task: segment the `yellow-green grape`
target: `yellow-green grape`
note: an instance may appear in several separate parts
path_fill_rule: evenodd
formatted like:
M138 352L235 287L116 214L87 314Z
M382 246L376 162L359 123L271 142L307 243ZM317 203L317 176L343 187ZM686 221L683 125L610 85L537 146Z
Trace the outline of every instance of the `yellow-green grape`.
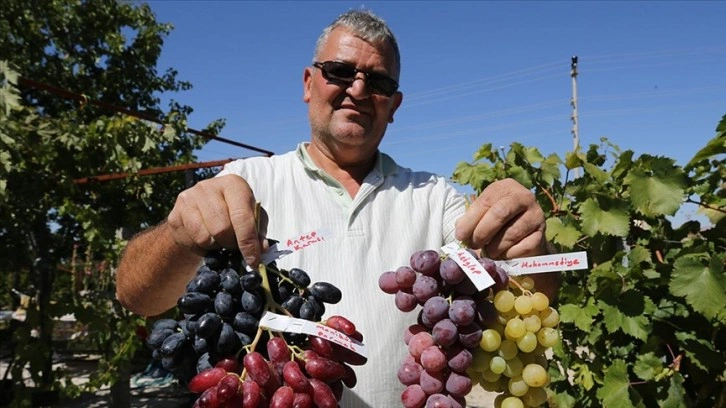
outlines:
M548 374L544 367L538 364L529 364L524 367L522 373L522 377L525 382L528 386L533 387L542 387L548 380Z
M482 332L482 337L480 341L480 347L481 349L489 352L493 352L499 348L501 343L501 335L495 330L491 329L487 329Z
M505 337L511 340L515 340L523 336L526 332L526 328L523 320L517 317L508 321L505 327Z
M488 371L489 369L489 364L492 357L491 353L485 352L481 347L472 349L472 362L470 368L477 372Z
M506 364L504 372L501 374L510 378L520 376L523 370L523 364L517 356L509 360L506 360Z
M519 282L523 289L531 291L533 290L535 286L535 282L532 278L528 276L525 276L521 278L520 282Z
M528 407L539 407L547 401L547 396L546 391L542 388L534 387L530 387L526 394L520 397L524 404Z
M491 383L498 383L501 376L501 374L499 374L495 373L490 370L486 370L488 371L481 372L480 375L481 379L486 382Z
M512 319L515 318L519 317L519 315L513 307L512 309L506 312L501 312L497 314L497 323L503 326L506 326L507 322Z
M507 360L514 358L518 353L518 349L517 344L510 340L506 339L501 342L498 352L499 356Z
M487 391L492 392L501 392L502 390L502 386L500 381L497 377L497 380L493 381L487 381L483 378L479 383L482 388Z
M506 290L503 290L496 293L493 303L495 307L499 312L504 313L509 311L513 309L515 299L515 295L513 293Z
M548 307L548 308L538 313L543 327L556 327L560 321L558 312L552 307Z
M495 356L491 359L489 367L491 372L496 374L500 374L503 373L506 367L506 360L503 358L499 356Z
M515 396L509 396L505 398L504 399L501 404L501 408L524 408L524 405L521 399Z
M521 376L516 376L509 379L508 385L508 391L514 396L520 397L526 394L529 388L529 387L524 381Z
M521 295L516 298L514 304L514 309L521 315L525 315L531 312L533 308L531 297L526 295Z
M541 321L538 315L534 314L526 316L522 319L524 321L526 330L530 332L536 333L541 327Z
M537 336L534 332L528 331L521 337L515 341L520 351L526 353L530 353L535 350L538 344Z
M559 340L559 336L556 330L550 327L543 327L538 331L537 336L538 341L540 345L547 348L555 346Z
M545 294L540 292L535 292L531 297L532 305L534 310L539 311L546 310L549 306L549 299Z

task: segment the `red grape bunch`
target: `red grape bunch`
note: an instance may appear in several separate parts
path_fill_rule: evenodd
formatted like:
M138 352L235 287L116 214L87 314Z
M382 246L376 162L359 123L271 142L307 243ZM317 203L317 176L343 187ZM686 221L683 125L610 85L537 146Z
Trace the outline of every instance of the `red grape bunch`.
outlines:
M529 365L547 368L538 357L543 355L543 348L552 346L558 337L553 324L555 311L547 305L542 308L542 293L533 293L533 282L530 277L522 280L527 287L520 284L493 261L470 252L486 270L495 282L493 286L480 292L453 258L442 256L435 250L421 250L411 255L409 264L383 273L379 278L379 286L384 292L395 296L394 303L403 313L418 310L417 321L406 329L403 337L409 353L397 370L398 380L406 386L400 398L404 408L461 408L466 406L465 396L470 392L474 384L480 384L488 390L502 393L498 398L498 407L513 408L510 396L529 406L538 406L544 402L539 391L549 380L542 380L542 371ZM500 301L515 297L522 309L516 309L512 298L512 305L508 310ZM540 327L536 327L536 319L546 315L553 320L540 320ZM507 322L517 319L509 329ZM500 343L491 340L498 335ZM499 363L504 363L505 369L500 368ZM528 310L525 299L530 300ZM490 367L495 360L494 368Z
M255 271L247 271L239 253L221 250L209 252L177 303L182 319L164 318L156 321L146 342L154 357L161 360L163 366L174 374L181 384L199 395L193 407L203 408L232 407L255 408L274 408L337 407L344 387L353 388L357 380L352 366L365 364L366 358L344 347L326 339L302 333L273 332L260 327L260 320L267 311L305 320L319 322L359 342L363 339L352 322L341 316L331 316L324 320L325 304L336 304L343 298L340 290L328 282L311 283L309 275L298 267L288 270L278 269L274 262Z

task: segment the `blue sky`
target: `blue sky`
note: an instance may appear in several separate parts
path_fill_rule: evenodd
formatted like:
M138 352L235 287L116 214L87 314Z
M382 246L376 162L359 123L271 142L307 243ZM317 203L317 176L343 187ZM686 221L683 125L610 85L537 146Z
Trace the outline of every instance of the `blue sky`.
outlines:
M309 138L306 106L302 101L302 71L311 62L314 43L323 27L345 10L365 6L387 20L399 40L402 56L401 89L404 101L380 148L404 166L450 176L459 161L470 161L474 152L486 142L507 148L513 141L539 148L542 153L563 155L573 149L570 63L572 55L578 56L578 117L580 145L586 147L605 137L625 150L671 157L684 165L715 133L714 128L726 111L726 2L672 1L543 1L535 2L513 1L381 1L377 2L319 1L150 1L158 20L176 26L164 45L159 69L176 68L180 79L192 82L193 90L174 95L174 99L195 108L188 126L199 130L214 119L223 118L227 123L220 136L282 154ZM199 154L200 161L251 156L258 153L212 141Z

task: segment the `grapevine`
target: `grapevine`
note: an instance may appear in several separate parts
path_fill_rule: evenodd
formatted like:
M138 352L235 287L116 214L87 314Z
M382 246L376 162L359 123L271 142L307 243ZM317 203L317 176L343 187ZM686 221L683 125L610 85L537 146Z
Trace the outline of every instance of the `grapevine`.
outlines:
M413 312L420 306L416 322L408 327L402 336L410 354L401 363L397 372L399 381L406 386L400 397L404 408L460 408L466 406L465 396L470 392L474 384L479 384L486 390L499 393L494 404L499 408L538 407L545 403L547 398L545 387L549 384L548 363L545 352L559 342L559 314L551 305L546 295L535 291L534 280L529 277L511 277L492 260L484 257L476 257L495 282L492 287L479 292L453 258L442 256L435 250L421 250L411 255L409 264L379 275L379 286L384 292L393 295L395 306L403 312Z
M352 366L364 365L366 358L329 340L300 333L274 332L260 326L260 320L266 311L321 323L357 341L363 340L352 322L341 316L331 316L324 320L325 305L338 303L342 297L340 290L328 282L311 282L309 274L300 268L279 269L274 262L255 271L246 269L239 253L221 250L209 252L176 305L183 316L180 320L166 318L155 321L146 343L152 353L189 391L199 395L193 407L206 408L229 407L337 407L344 387L353 388L358 380Z

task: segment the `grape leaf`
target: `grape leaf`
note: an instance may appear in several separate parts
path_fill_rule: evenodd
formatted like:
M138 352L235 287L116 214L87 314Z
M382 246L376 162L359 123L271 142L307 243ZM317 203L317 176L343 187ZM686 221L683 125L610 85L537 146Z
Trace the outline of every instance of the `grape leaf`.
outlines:
M659 408L682 408L685 400L685 390L683 386L684 378L680 373L675 373L670 379L669 384L667 387L667 397L664 401L659 401Z
M603 406L615 408L630 408L635 407L629 397L628 392L630 386L628 377L626 363L622 360L615 360L612 365L607 368L603 381L603 386L597 392L597 397L602 400Z
M686 166L686 167L690 167L695 166L699 162L703 160L707 159L713 156L726 153L726 130L722 130L702 148L696 153Z
M638 339L646 342L649 332L650 334L650 327L648 318L643 315L633 316L629 316L621 312L621 310L604 302L599 302L598 306L600 307L603 313L604 321L606 327L609 332L613 333L620 329L625 333Z
M588 332L592 327L593 318L600 312L599 308L590 301L588 304L583 307L575 304L568 304L562 305L559 309L561 322L572 323L579 329Z
M726 276L724 272L724 259L714 253L707 267L697 256L686 256L678 258L675 262L669 287L671 293L676 296L684 297L689 305L709 319L714 319L726 309Z
M571 224L565 225L560 218L551 217L546 220L546 233L548 241L561 245L566 248L573 248L576 243L583 234L575 227L577 226Z
M599 233L607 235L622 236L627 236L629 229L629 215L625 203L607 198L600 198L600 201L591 198L584 201L579 208L582 215L582 230L588 235L592 236Z
M566 152L565 157L565 167L569 170L574 169L581 166L582 161L581 157L578 156L578 152Z
M590 370L588 366L583 364L573 364L571 367L575 372L574 378L576 383L581 384L585 390L589 390L595 385L594 378L594 373Z
M655 375L663 370L663 361L651 352L639 356L633 367L633 372L640 378L647 381L652 380L655 376Z
M509 175L514 179L527 188L532 188L533 184L531 173L526 169L520 166L514 165L508 167Z
M672 159L654 158L651 164L652 175L638 168L632 169L625 179L625 183L629 186L630 198L631 202L638 212L646 216L674 215L681 205L685 197L684 190L686 186L684 175L682 169L672 165Z
M596 180L598 184L603 185L608 179L608 174L597 166L592 164L588 162L583 163L583 167L586 173L590 175L592 178Z
M674 334L682 346L679 348L682 350L689 362L697 366L705 371L712 369L717 370L723 370L724 361L724 357L715 349L711 343L703 339L699 338L694 333L678 332Z
M560 408L574 408L577 402L575 398L569 394L565 393L555 393L549 398L554 406Z
M544 182L548 185L554 184L554 181L560 179L561 172L560 171L560 167L562 163L559 157L555 154L550 154L542 163L540 168L542 173L541 172L541 177Z

